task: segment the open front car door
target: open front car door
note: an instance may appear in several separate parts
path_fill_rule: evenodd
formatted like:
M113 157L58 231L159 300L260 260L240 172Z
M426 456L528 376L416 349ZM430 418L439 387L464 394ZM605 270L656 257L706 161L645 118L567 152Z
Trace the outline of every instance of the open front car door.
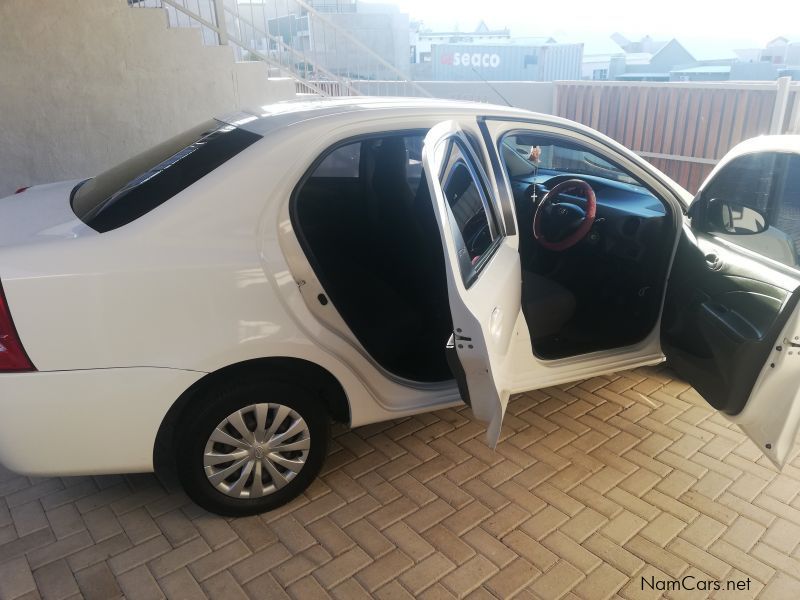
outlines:
M450 307L454 332L447 344L448 360L464 401L470 404L476 418L488 423L487 440L492 448L497 444L511 385L509 348L520 323L521 291L520 261L515 238L506 234L485 173L469 140L454 121L446 121L432 128L425 139L422 157L431 197L443 244Z
M792 450L800 422L800 280L796 249L800 243L800 136L783 136L757 138L741 144L722 160L705 182L690 210L691 228L686 227L677 251L670 278L662 324L662 347L673 369L690 384L715 408L737 424L779 469Z

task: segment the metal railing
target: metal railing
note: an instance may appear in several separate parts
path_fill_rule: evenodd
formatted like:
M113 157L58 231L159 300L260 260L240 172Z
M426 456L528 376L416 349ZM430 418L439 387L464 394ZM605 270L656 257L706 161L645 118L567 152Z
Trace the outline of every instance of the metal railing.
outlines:
M340 1L271 0L240 2L236 0L127 0L130 7L137 8L162 8L166 10L170 27L190 27L200 29L204 43L208 45L230 45L234 50L237 60L259 60L268 64L272 76L287 76L295 79L297 92L323 95L363 95L356 82L371 82L370 89L381 96L382 85L396 94L399 89L403 95L430 96L426 90L411 80L392 60L396 57L392 40L386 37L385 16L380 27L374 27L376 18L373 13L359 13L355 11L355 3ZM323 11L317 10L313 4L319 4Z

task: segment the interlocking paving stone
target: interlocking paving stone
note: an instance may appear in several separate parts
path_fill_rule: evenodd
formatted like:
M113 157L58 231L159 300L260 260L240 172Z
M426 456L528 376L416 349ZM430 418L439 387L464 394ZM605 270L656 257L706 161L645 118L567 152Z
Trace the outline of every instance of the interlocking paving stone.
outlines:
M23 556L6 562L0 565L0 598L17 598L27 593L35 591L36 585L27 561Z
M523 394L510 402L499 445L494 452L483 443L483 428L472 420L468 408L450 409L348 431L337 426L322 477L289 506L267 514L236 520L217 517L193 505L175 485L150 475L61 478L26 478L0 468L0 600L33 597L138 598L498 598L632 599L662 596L642 589L641 577L750 580L750 589L736 592L736 598L800 599L800 447L796 447L786 468L779 474L739 430L711 410L694 391L665 368L655 366ZM732 597L720 591L711 598Z

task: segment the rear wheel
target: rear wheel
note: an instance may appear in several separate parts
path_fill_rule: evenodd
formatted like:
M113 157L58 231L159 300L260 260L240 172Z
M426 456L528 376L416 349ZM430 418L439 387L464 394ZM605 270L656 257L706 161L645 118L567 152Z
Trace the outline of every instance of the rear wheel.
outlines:
M195 404L189 406L176 434L176 453L179 478L187 493L196 503L210 511L227 516L245 516L271 510L288 502L303 492L319 473L327 451L329 432L329 419L323 402L300 386L290 383L254 379L233 384L207 394L198 411L193 411Z

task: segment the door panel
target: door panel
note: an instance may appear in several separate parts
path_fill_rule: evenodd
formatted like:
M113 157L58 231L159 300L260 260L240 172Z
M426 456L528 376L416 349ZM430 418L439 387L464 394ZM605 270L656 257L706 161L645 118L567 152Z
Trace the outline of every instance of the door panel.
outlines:
M662 326L662 347L674 369L695 387L698 392L715 408L729 415L737 415L742 411L752 391L755 381L797 302L800 277L787 273L773 262L702 233L695 236L687 230L680 241L669 284Z
M800 428L800 321L800 278L795 247L798 243L797 193L791 182L798 176L800 149L797 139L785 136L766 136L745 141L726 155L713 170L689 210L691 229L685 228L669 281L662 331L662 348L675 370L712 405L740 427L774 464L780 468L787 458Z
M455 121L447 121L436 126L426 135L423 151L423 161L444 250L447 275L448 293L454 331L447 345L447 357L463 399L470 405L476 418L488 423L487 441L493 448L497 442L511 387L511 362L510 347L515 336L521 305L521 280L519 254L497 215L487 178L468 140Z

